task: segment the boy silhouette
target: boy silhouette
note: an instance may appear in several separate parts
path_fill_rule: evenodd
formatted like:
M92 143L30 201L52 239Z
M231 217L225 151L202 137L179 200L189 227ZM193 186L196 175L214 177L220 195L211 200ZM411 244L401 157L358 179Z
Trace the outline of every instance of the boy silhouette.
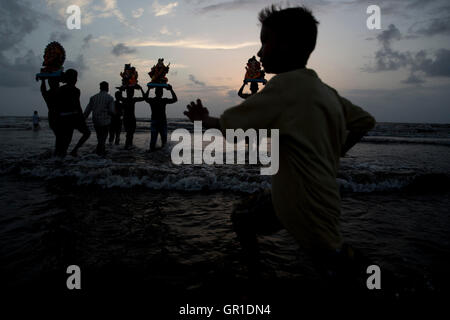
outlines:
M56 153L60 156L65 156L68 148L71 142L74 130L77 129L82 135L71 153L72 156L76 156L78 150L88 139L91 133L86 123L80 103L80 90L76 87L78 72L73 69L69 69L64 73L63 80L66 84L60 87L58 91L58 122L56 126L62 141L58 147Z
M119 145L120 141L120 136L122 128L122 124L123 108L122 103L119 101L121 96L121 92L116 90L115 95L114 110L115 110L114 114L112 116L111 120L111 124L109 132L109 143L111 146L114 141L115 145Z
M234 227L246 255L252 261L258 257L257 235L277 231L281 226L287 229L302 247L311 253L319 268L323 266L326 275L331 270L342 270L341 265L350 255L348 248L343 242L339 227L339 219L341 208L339 188L336 179L340 158L353 146L375 125L375 120L371 115L338 94L336 90L323 83L314 70L306 68L307 61L316 44L318 22L309 10L304 7L282 9L272 6L260 11L259 18L262 25L260 36L261 46L258 55L266 72L276 74L262 90L248 98L239 105L229 108L218 118L211 117L199 98L196 103L192 102L184 113L192 121L202 121L206 128L219 128L223 133L227 129L278 129L280 138L279 143L279 170L272 178L271 200L255 197L251 200L256 205L251 209L236 211L232 218Z
M140 102L145 100L145 93L140 85L136 85L137 88L141 90L142 97L134 97L134 88L130 87L126 88L126 98L122 98L122 90L120 91L120 95L116 95L116 99L122 103L123 111L123 124L126 132L126 136L125 149L131 149L133 145L133 139L136 128L135 106L136 102Z
M163 87L155 87L155 98L147 98L150 90L149 87L145 95L146 97L145 101L150 104L151 110L151 129L150 146L149 151L154 151L155 149L158 134L162 135L161 136L162 147L164 147L167 141L167 129L166 106L168 104L172 104L177 102L177 97L171 85L168 85L167 89L172 93L172 99L162 98L163 94Z
M50 129L52 130L55 136L55 149L54 154L56 155L58 150L60 150L60 146L62 142L61 136L57 130L58 116L58 93L60 85L60 78L48 78L49 89L47 89L46 83L46 79L41 79L41 93L43 98L46 103L48 110L48 120Z
M114 113L114 98L108 94L109 90L109 84L105 81L100 82L100 92L96 94L91 97L87 106L84 113L85 120L89 117L91 111L93 115L92 119L96 133L97 137L97 142L96 153L100 156L105 156L106 154L105 145L111 123L111 117Z

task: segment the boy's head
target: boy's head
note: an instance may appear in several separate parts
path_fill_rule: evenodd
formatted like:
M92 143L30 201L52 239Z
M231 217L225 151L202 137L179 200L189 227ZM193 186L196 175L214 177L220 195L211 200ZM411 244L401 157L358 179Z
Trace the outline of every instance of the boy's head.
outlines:
M155 95L157 98L161 98L163 95L163 88L161 87L156 87L155 90Z
M297 7L281 9L273 5L262 10L259 15L259 20L262 24L261 33L261 48L258 55L266 72L271 73L279 73L305 67L311 53L315 48L317 36L317 26L318 22L313 15L311 11L304 7Z
M34 114L37 115L39 113L36 111L34 111Z
M77 80L78 72L74 69L68 69L64 74L64 81L66 84L74 86L76 84Z
M109 90L109 86L108 82L104 81L103 80L100 84L100 91L104 91L108 92Z

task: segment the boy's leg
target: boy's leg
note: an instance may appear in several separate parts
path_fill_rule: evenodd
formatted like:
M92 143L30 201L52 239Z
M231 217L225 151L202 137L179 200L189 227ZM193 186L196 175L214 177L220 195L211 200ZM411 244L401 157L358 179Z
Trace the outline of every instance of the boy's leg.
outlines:
M116 120L112 119L111 124L109 127L109 143L111 146L114 141L115 135L115 121Z
M77 155L77 152L80 147L88 140L91 134L91 132L87 126L85 119L84 119L81 114L76 121L77 122L75 127L82 135L77 144L74 148L71 153L73 156Z
M152 121L151 123L150 134L150 147L149 145L150 151L154 151L156 149L156 145L158 133L158 125L156 121Z
M236 206L231 217L234 230L241 245L245 262L248 264L249 268L257 269L259 258L259 250L257 238L258 235L268 235L276 232L282 229L283 227L276 216L272 203L270 191L266 191L257 195L253 195L243 201Z
M130 148L132 146L133 142L133 137L136 126L136 120L137 119L129 117L131 118L124 118L124 125L126 132L126 141L125 146L126 148Z
M114 128L115 132L115 144L118 145L119 145L120 141L120 137L122 126L122 120L120 119L118 119L117 126Z
M161 137L162 147L164 147L166 145L167 141L167 123L163 123L160 127L160 130L159 130Z
M70 144L72 139L74 129L73 128L73 123L64 119L60 118L62 119L59 119L59 123L57 124L57 128L55 132L56 137L55 146L55 155L61 157L65 157Z
M100 131L100 127L96 125L94 125L94 128L96 133L97 143L96 150L96 154L100 154L100 137L101 133Z
M99 151L101 156L104 156L106 153L106 141L108 134L109 130L109 126L101 126L100 129L99 145Z

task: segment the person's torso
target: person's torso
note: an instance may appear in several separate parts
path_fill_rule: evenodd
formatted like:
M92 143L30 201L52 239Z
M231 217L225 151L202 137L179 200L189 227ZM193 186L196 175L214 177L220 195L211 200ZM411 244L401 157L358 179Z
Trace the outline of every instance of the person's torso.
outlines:
M278 118L274 121L273 128L279 128L279 172L273 176L272 190L276 208L285 224L293 223L292 232L302 241L306 243L317 236L316 242L324 242L324 246L329 245L333 246L338 244L340 240L338 225L338 218L340 214L340 199L339 188L336 180L341 149L344 142L346 132L344 114L338 98L335 93L318 78L314 71L307 69L301 69L278 75L278 88L281 111ZM305 237L300 234L306 230L295 229L297 225L308 223L311 219L315 223L309 227L318 228L316 232Z
M123 113L124 118L135 118L135 104L136 102L133 97L132 99L125 98L122 103Z
M166 116L166 103L165 99L152 98L147 100L150 105L151 111L151 120L165 122L167 121Z
M58 96L59 88L55 89L51 88L44 94L45 103L46 102L49 113L53 113L57 112L58 106Z
M123 104L119 100L115 100L114 103L115 112L113 116L113 118L121 118L119 117L123 116Z
M100 125L105 125L109 124L111 117L111 113L110 106L114 99L106 92L102 91L101 92L91 97L92 110L93 116L93 123Z
M64 85L58 91L58 99L57 97L58 102L57 109L60 114L75 113L80 113L81 111L80 100L79 102L80 96L80 90L77 88L72 86Z

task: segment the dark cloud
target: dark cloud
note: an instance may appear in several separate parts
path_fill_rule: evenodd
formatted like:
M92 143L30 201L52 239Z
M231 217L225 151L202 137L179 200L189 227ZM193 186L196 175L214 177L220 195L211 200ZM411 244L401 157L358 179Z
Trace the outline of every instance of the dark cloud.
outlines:
M65 42L70 39L72 38L72 34L71 34L67 32L62 32L56 31L58 32L53 32L50 34L49 41L52 41Z
M259 3L262 1L248 0L235 0L233 1L227 1L205 6L201 8L200 12L203 13L207 13L212 11L225 10L231 10L242 9L242 7Z
M426 82L423 79L412 73L411 73L409 77L406 79L402 81L402 83L409 84L420 84Z
M450 15L445 17L441 17L432 19L432 20L425 23L417 23L409 28L409 32L413 34L425 36L446 35L450 35Z
M123 43L118 43L120 44L115 45L112 50L112 54L119 56L121 55L135 53L137 50L133 48L131 48L127 46Z
M399 40L403 37L402 36L399 30L395 25L391 24L388 27L388 29L383 31L376 37L379 42L385 47L390 47L391 44L393 40Z
M421 71L425 72L426 75L431 76L437 76L450 77L450 50L446 49L439 49L435 54L435 60L428 59L424 56L423 63L419 67Z
M415 84L422 83L425 81L419 76L435 77L433 76L450 77L450 50L446 49L440 49L434 52L434 60L424 49L417 52L406 51L402 52L393 49L391 44L404 38L400 32L395 26L391 24L388 29L380 33L377 38L381 48L375 52L375 58L373 66L365 68L366 71L373 72L396 70L403 68L409 69L411 75L402 83Z
M304 5L308 7L313 9L334 8L341 4L326 0L302 0L284 1L262 0L230 0L228 1L224 1L217 3L204 6L198 11L201 13L207 13L215 11L220 11L241 10L247 8L254 8L257 10L261 10L265 6L273 4L279 4L283 7L293 6L298 5ZM199 2L203 4L203 1Z
M90 42L93 38L93 36L94 35L91 34L87 35L84 39L83 37L83 42L82 49L85 49L89 47L90 46Z
M16 57L12 63L9 59L0 53L0 72L2 76L0 78L0 86L5 87L18 87L35 86L35 74L38 73L41 67L41 57L35 55L33 51L29 50L24 56Z
M88 69L86 64L84 58L83 54L79 54L75 60L70 60L66 61L64 65L64 69L66 70L71 68L77 70L79 74L79 77L81 77L83 72L84 71Z
M2 0L0 3L0 39L1 37L0 46L0 52L11 49L21 42L26 35L34 31L38 26L40 21L48 18L47 16L34 10L29 2L17 0L18 1L10 1Z
M207 86L206 85L205 83L200 81L196 79L194 75L190 74L189 73L189 77L188 75L190 81L197 85L205 87L203 86Z

